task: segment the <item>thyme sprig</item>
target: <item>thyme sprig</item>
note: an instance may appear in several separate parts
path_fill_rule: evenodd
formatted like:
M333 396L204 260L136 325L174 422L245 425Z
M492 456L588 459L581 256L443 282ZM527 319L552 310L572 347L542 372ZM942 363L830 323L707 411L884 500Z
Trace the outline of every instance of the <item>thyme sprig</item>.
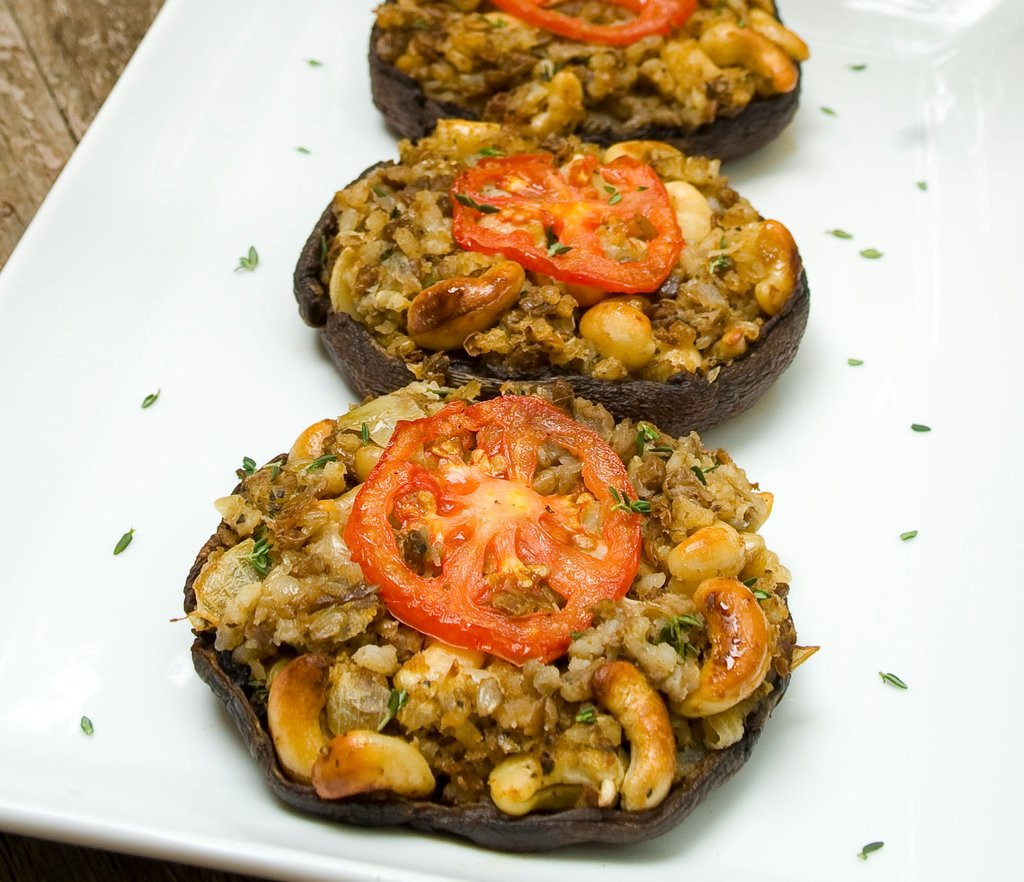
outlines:
M378 724L377 729L378 732L382 731L387 725L407 703L408 699L408 694L406 690L398 690L392 689L389 696L386 712Z
M648 501L639 499L631 500L630 499L627 491L619 491L614 487L609 485L609 492L615 502L613 506L613 510L620 510L628 513L645 515L650 513L651 509L651 505Z

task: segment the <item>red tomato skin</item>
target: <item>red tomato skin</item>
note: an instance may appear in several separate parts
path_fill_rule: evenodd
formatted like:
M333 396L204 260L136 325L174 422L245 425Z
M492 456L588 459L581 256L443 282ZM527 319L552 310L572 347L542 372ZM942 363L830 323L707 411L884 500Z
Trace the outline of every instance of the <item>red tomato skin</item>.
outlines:
M483 160L462 172L452 184L452 233L460 248L487 254L501 254L527 269L542 272L568 284L592 286L610 293L651 293L658 289L676 264L684 244L672 202L656 170L630 156L621 156L607 164L600 164L596 156L580 157L560 172L550 154L523 154ZM628 222L640 216L655 229L657 235L646 242L647 256L642 260L625 262L606 256L601 245L598 229L607 220L617 218ZM590 181L598 174L614 192L599 192ZM556 242L538 242L538 229L546 231Z
M596 602L624 597L635 575L640 555L640 517L616 509L608 487L629 488L628 476L619 458L597 435L540 398L509 396L468 406L457 400L429 418L397 424L391 443L359 491L343 536L367 580L378 585L382 600L394 617L420 632L456 646L487 652L519 665L532 658L550 662L566 652L573 632L588 628ZM457 530L464 540L442 550L442 574L425 578L408 567L390 521L395 499L421 490L441 500L452 493L444 472L433 475L413 461L419 452L439 439L458 437L468 432L486 437L485 455L504 457L513 487L494 485L496 506L506 491L514 504L541 506L537 523L513 509L499 517L482 515L470 505ZM603 508L602 536L609 550L601 561L577 548L559 546L541 522L566 504L558 497L541 497L528 486L536 466L536 446L545 438L553 438L583 460L583 483ZM521 563L549 567L548 583L570 595L561 610L512 617L483 600L485 551L496 547L514 548ZM456 491L475 489L456 466ZM448 501L451 512L459 510L459 496ZM445 524L444 517L428 514L435 524ZM502 431L486 433L497 424ZM496 480L484 475L479 483Z
M491 0L494 5L530 24L568 38L584 42L612 46L628 46L647 36L665 35L684 24L696 8L697 0L606 0L608 2L625 8L637 14L634 19L615 25L599 25L546 8L547 0Z

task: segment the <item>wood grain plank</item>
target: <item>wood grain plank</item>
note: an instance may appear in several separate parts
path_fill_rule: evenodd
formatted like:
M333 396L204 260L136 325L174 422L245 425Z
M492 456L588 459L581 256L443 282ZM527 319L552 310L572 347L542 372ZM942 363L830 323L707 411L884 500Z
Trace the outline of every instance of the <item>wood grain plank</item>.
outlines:
M49 85L52 94L76 141L81 138L165 0L52 0L42 3L37 0L6 0Z
M0 0L0 264L1 268L151 22L164 0L47 0ZM110 882L127 879L143 882L256 882L250 877L0 833L0 879L25 880L75 879L81 882Z
M0 267L2 267L75 146L74 140L6 0L0 0L0 143Z
M44 841L32 838L0 835L0 880L74 880L78 882L110 882L128 880L135 882L257 882L251 878L180 864L170 863Z

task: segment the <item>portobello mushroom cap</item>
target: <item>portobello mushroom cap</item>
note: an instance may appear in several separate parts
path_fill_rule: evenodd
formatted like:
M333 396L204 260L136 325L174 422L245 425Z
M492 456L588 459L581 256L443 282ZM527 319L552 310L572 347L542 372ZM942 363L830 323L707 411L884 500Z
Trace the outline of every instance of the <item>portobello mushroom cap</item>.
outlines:
M794 358L807 323L810 295L805 272L801 263L796 288L781 312L765 321L760 334L741 358L721 367L712 383L704 375L681 372L662 382L639 379L609 381L553 368L532 374L508 371L456 352L448 352L447 378L451 385L480 382L482 398L498 396L503 382L541 383L558 380L569 381L576 395L603 405L618 419L650 420L673 435L706 430L748 409L770 388ZM338 232L336 219L329 204L302 249L294 274L294 292L303 321L317 329L332 361L358 396L379 395L396 390L416 379L404 361L385 352L366 327L346 314L331 311L329 294L321 280L321 252L323 237L330 239Z
M270 789L284 802L300 810L347 824L370 827L399 826L463 837L485 847L506 852L544 851L589 842L623 844L643 841L665 833L685 819L704 798L741 768L752 752L766 722L788 687L790 676L770 668L767 679L775 687L745 719L743 739L723 750L710 751L700 764L674 785L661 805L646 811L587 808L513 818L502 813L489 801L463 807L391 795L365 795L333 801L320 798L312 787L290 780L278 762L264 712L252 702L248 688L248 668L233 661L230 653L215 650L213 632L197 633L191 651L196 672L224 704L269 783ZM203 545L187 578L184 589L186 614L196 610L194 583L211 553L228 545L218 531ZM791 657L796 636L791 616L781 625L783 658Z
M685 153L710 156L726 160L746 155L775 139L791 122L798 108L802 71L797 63L798 76L796 88L789 92L756 99L733 116L722 116L693 130L655 124L627 130L597 120L590 115L575 133L582 138L605 146L625 140L655 140L670 143ZM416 140L430 133L440 118L480 119L478 114L453 102L440 102L427 97L419 83L413 78L384 61L376 48L383 32L375 25L371 33L369 48L370 79L373 102L388 122L402 137Z

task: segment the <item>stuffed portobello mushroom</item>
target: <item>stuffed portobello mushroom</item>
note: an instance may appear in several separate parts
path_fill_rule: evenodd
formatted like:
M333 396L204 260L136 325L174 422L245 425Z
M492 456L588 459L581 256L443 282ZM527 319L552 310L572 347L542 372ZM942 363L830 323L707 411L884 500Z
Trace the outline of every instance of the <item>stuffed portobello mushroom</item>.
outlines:
M798 647L787 603L789 574L757 533L773 503L722 450L705 450L696 434L675 438L648 422L618 421L561 382L475 402L477 390L418 382L304 430L289 451L259 468L249 460L233 493L216 502L223 521L199 554L185 585L185 608L194 631L193 657L198 673L225 703L277 796L304 810L355 825L402 825L466 837L488 847L513 851L548 849L586 841L633 842L662 833L682 820L705 795L742 766L807 649Z
M746 154L775 138L790 122L797 108L801 62L809 56L806 44L779 20L771 0L412 0L391 0L379 7L369 49L373 100L389 122L406 138L422 137L443 117L466 117L515 125L535 137L574 133L602 144L639 139L667 140L687 152L730 158Z
M794 238L780 221L766 220L726 182L716 160L687 156L663 142L630 141L603 148L571 138L549 137L540 145L496 124L444 119L430 137L400 144L400 161L378 164L337 194L308 239L295 272L295 294L305 321L319 329L330 357L360 395L387 393L429 373L441 361L455 383L479 382L485 395L495 395L503 382L564 378L584 397L602 404L620 418L651 419L675 434L708 428L754 404L791 362L806 324L810 295Z

